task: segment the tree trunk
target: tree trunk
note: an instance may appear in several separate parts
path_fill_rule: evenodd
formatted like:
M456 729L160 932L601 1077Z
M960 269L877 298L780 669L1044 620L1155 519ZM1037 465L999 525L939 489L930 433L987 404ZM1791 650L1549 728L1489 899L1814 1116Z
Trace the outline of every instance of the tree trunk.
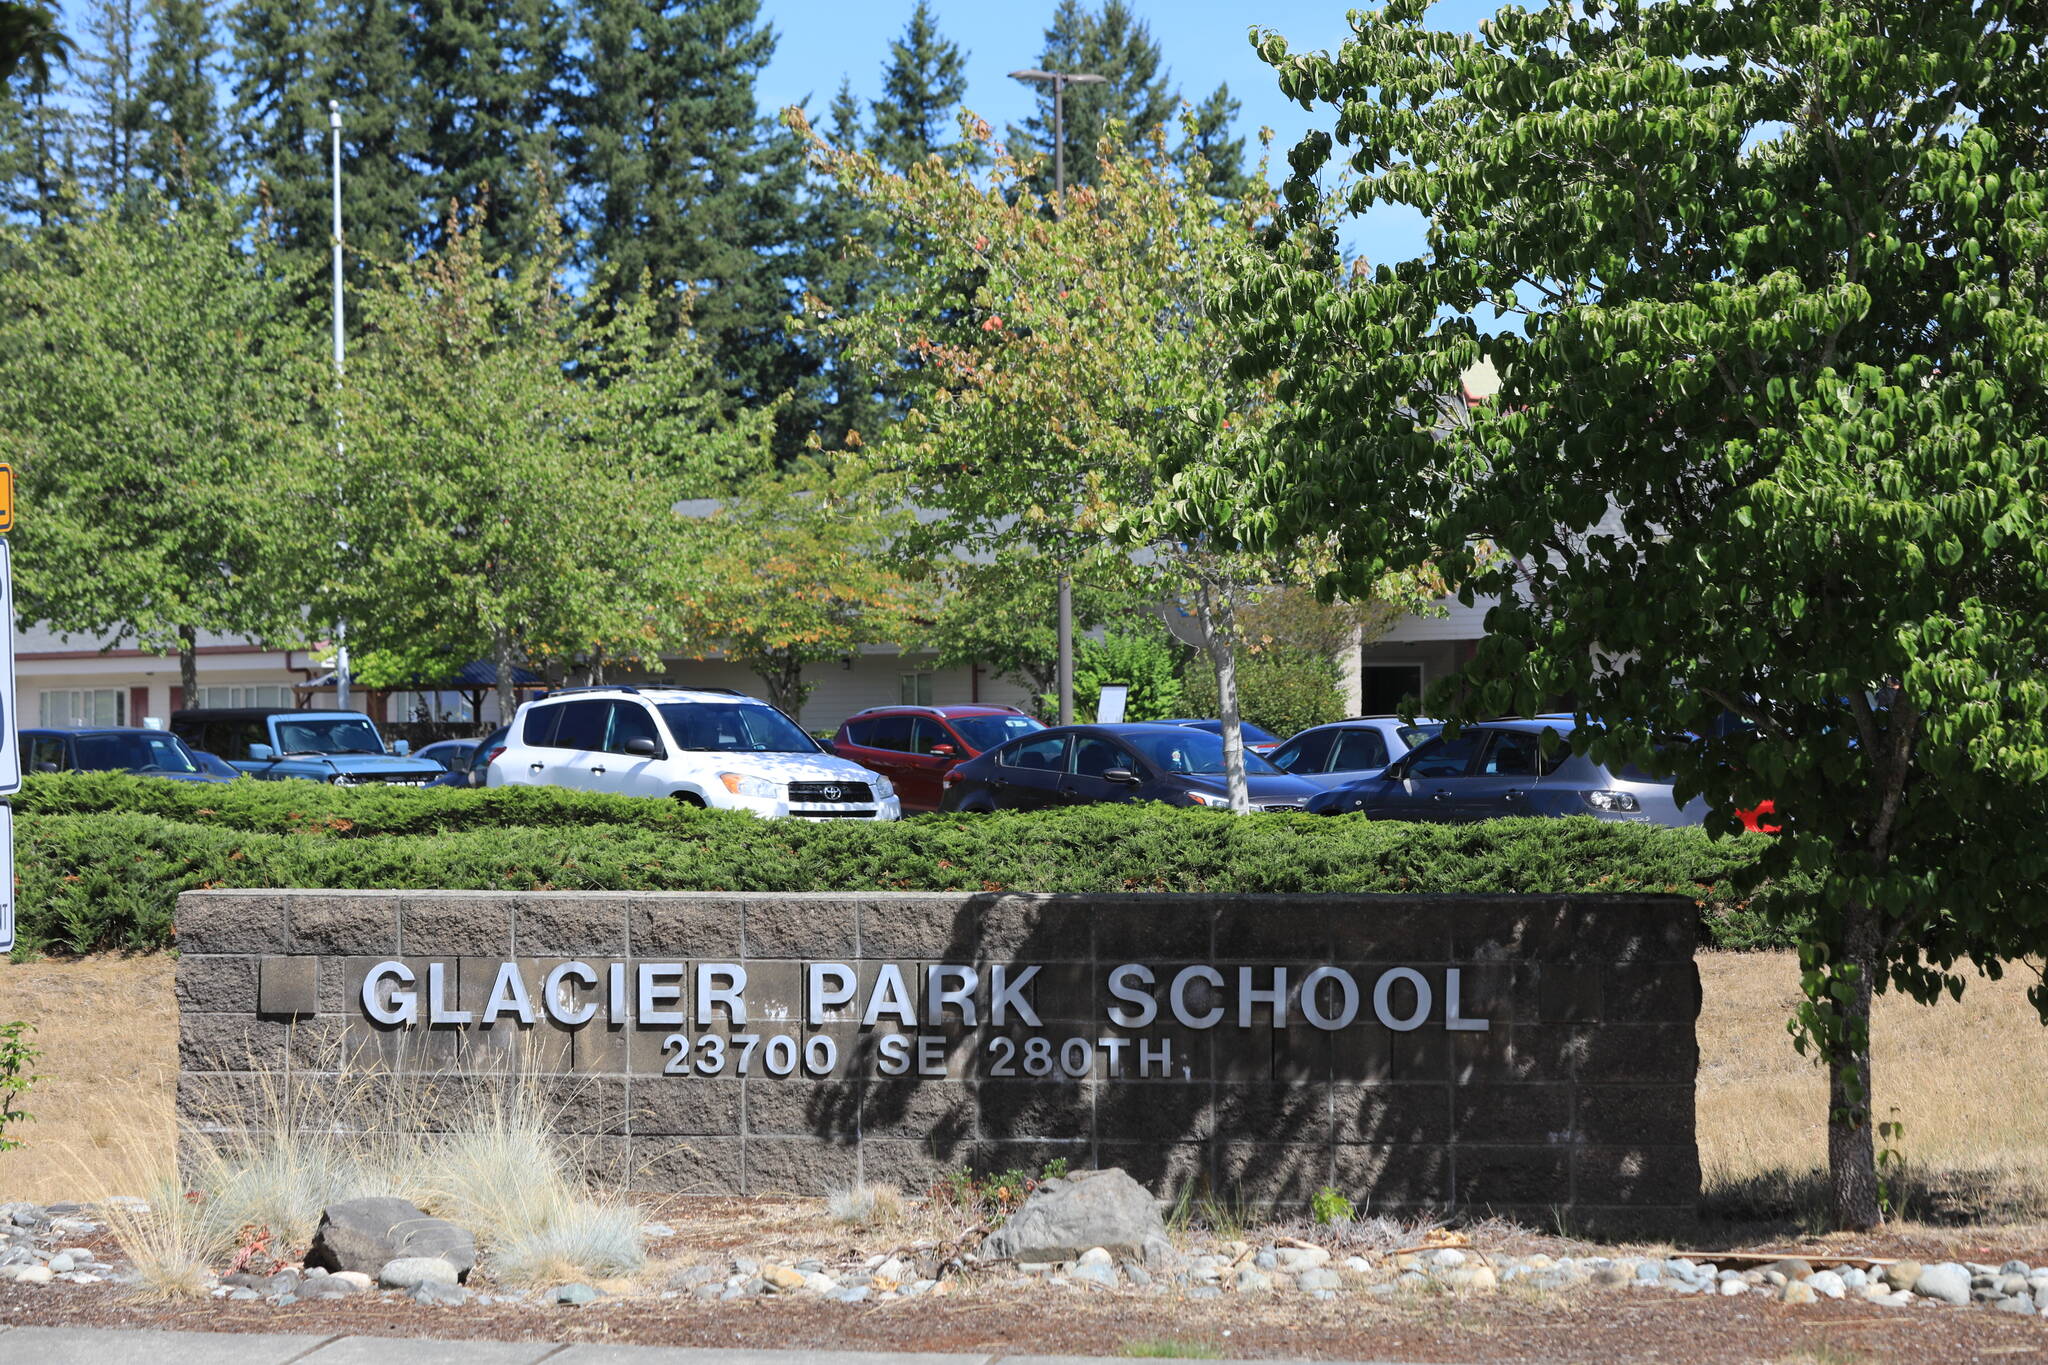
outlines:
M1843 968L1853 969L1847 999L1834 1002L1842 1031L1836 1046L1829 1050L1829 1101L1828 1152L1835 1227L1855 1231L1875 1227L1881 1220L1871 1105L1870 1026L1877 939L1876 910L1860 902L1853 902L1846 907L1842 958L1834 974L1844 976Z
M180 680L184 707L196 707L200 705L197 687L197 659L196 628L181 625L178 629Z
M1247 814L1251 810L1245 766L1236 678L1233 610L1226 593L1212 592L1206 585L1198 597L1205 649L1216 674L1224 751L1225 775L1231 810L1237 814Z
M754 670L767 687L769 703L796 720L805 698L805 691L802 681L803 660L793 651L771 655L761 660Z
M509 725L515 712L513 685L512 643L509 631L501 626L493 631L493 661L495 676L494 684L499 707L499 725Z

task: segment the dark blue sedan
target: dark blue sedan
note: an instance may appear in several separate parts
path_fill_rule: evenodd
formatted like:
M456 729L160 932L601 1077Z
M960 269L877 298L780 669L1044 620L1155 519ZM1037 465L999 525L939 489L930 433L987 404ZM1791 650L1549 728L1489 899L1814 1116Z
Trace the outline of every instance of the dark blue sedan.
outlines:
M1208 733L1163 722L1049 728L1022 736L947 770L940 809L964 812L1048 808L1096 802L1154 800L1181 806L1229 807L1222 739ZM1310 784L1280 773L1259 756L1248 752L1243 757L1253 810L1300 811L1316 790Z
M209 769L179 737L167 731L128 727L100 727L73 729L38 728L19 731L19 754L23 774L75 771L125 771L138 775L190 782L232 781L233 775L223 778Z

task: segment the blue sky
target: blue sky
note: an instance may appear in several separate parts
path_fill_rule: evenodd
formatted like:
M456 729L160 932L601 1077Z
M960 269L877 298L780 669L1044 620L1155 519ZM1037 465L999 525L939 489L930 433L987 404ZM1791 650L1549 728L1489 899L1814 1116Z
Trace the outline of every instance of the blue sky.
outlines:
M1269 71L1253 52L1247 34L1253 22L1280 32L1294 49L1337 48L1348 34L1344 12L1371 0L1128 0L1162 45L1173 79L1190 100L1200 100L1225 80L1243 105L1241 129L1254 152L1260 126L1275 129L1274 167L1284 167L1285 151L1307 130L1333 122L1329 109L1306 112L1282 99ZM845 75L864 99L876 95L889 42L900 33L913 5L905 0L763 0L762 13L779 35L778 49L758 88L764 115L810 95L812 110L821 112ZM942 32L969 53L969 105L1000 130L1030 111L1031 91L1006 72L1035 64L1055 1L931 0ZM1420 219L1404 212L1383 211L1345 233L1347 244L1376 263L1409 257L1421 249ZM1435 26L1469 30L1497 7L1495 0L1438 0L1429 13ZM69 31L84 41L85 0L62 0Z

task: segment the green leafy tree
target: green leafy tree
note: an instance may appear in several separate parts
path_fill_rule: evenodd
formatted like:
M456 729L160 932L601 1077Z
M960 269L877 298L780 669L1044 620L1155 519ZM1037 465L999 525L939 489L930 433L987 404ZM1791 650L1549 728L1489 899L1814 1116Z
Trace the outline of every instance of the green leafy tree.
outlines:
M1244 718L1283 738L1307 727L1342 719L1345 713L1337 663L1331 656L1297 647L1280 646L1246 650L1241 658L1238 685ZM1187 714L1205 716L1216 714L1218 701L1213 670L1194 669L1189 671L1185 691Z
M775 50L776 34L760 20L758 0L598 0L583 12L566 146L588 241L586 264L605 266L608 304L645 293L657 300L659 324L673 335L688 317L724 385L729 407L762 406L797 387L812 362L791 336L797 297L787 276L787 254L796 249L802 205L803 156L793 139L758 116L754 83ZM786 414L778 446L787 455L806 435L796 417Z
M330 496L332 540L342 546L321 587L317 618L350 620L352 641L407 677L483 656L496 664L501 714L510 716L512 666L560 669L571 661L653 659L666 643L660 624L685 531L672 507L696 479L717 484L759 464L762 430L719 423L702 363L690 349L655 335L650 304L628 298L601 318L579 307L563 287L563 262L554 250L508 260L487 257L477 234L458 221L441 248L387 271L365 298L368 340L352 357L338 407L346 446Z
M1288 220L1240 296L1258 364L1284 365L1295 423L1195 501L1198 517L1259 545L1327 525L1330 507L1396 507L1398 516L1343 520L1341 584L1487 539L1504 553L1469 589L1499 597L1475 660L1431 705L1525 714L1561 693L1609 723L1581 740L1599 757L1662 762L1729 832L1735 809L1771 798L1783 825L1764 870L1815 877L1820 891L1797 926L1805 999L1793 1028L1829 1069L1828 1145L1836 1221L1865 1228L1880 1217L1873 1139L1870 1010L1873 991L1895 988L1926 1002L2038 950L2048 929L2048 870L2037 834L2048 814L2048 550L2040 478L2048 454L2041 108L2048 24L2038 7L1831 0L1563 4L1500 12L1474 36L1429 31L1420 0L1352 14L1360 36L1335 55L1293 53L1276 34L1255 37L1289 97L1335 106L1335 132L1312 132L1292 154ZM1428 221L1428 255L1371 271L1345 269L1333 228L1344 214L1387 203L1410 206ZM1484 355L1503 376L1497 401L1447 421L1460 371ZM1356 183L1326 190L1316 178L1340 141ZM1707 736L1652 751L1660 736Z
M1181 652L1152 617L1154 629L1116 629L1096 638L1085 638L1076 643L1074 681L1076 719L1098 715L1103 684L1124 684L1130 689L1126 699L1125 719L1134 723L1182 715ZM1056 708L1057 696L1040 696L1041 712Z
M33 1025L18 1020L0 1024L0 1152L19 1149L26 1144L17 1136L8 1136L9 1129L18 1134L22 1125L34 1116L21 1106L33 1082L43 1079L32 1070L41 1053L27 1038L35 1031Z
M221 185L226 175L222 125L216 100L222 47L209 0L146 0L150 34L137 94L145 110L145 135L136 159L141 170L174 205L194 191Z
M50 83L52 66L65 66L76 45L59 29L54 7L31 0L8 0L0 5L0 84L11 82L19 74L25 74L29 83L47 87Z
M293 500L308 476L307 394L318 373L292 303L292 281L242 246L247 204L210 195L175 213L146 198L127 213L108 210L55 237L38 236L28 245L25 268L0 274L0 435L11 452L29 513L15 533L18 614L67 632L123 634L141 648L177 653L186 696L196 687L196 634L209 631L297 644L304 633L302 579L309 535Z

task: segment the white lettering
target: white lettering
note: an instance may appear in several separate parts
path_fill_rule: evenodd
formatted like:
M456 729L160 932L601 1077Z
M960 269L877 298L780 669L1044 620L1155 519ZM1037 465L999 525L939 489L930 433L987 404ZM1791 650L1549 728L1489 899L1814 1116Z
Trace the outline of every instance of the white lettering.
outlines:
M1186 967L1174 977L1169 993L1169 1007L1175 1018L1184 1026L1196 1029L1214 1028L1224 1018L1224 1009L1219 1004L1200 1016L1190 1013L1186 1001L1187 988L1193 980L1206 980L1213 988L1221 990L1224 978L1212 967L1203 965Z
M991 1000L990 1021L993 1026L1007 1025L1010 1011L1015 1010L1021 1022L1030 1027L1038 1027L1041 1021L1036 1011L1025 999L1022 992L1041 969L1036 965L1025 966L1013 981L1008 975L1011 968L997 964L991 968Z
M1153 1073L1153 1063L1157 1063L1162 1077L1171 1073L1171 1040L1160 1039L1155 1044L1152 1040L1140 1039L1139 1043L1140 1077L1150 1077Z
M942 1023L945 1006L952 1005L959 1010L960 1022L966 1026L974 1026L978 1023L974 995L978 982L978 973L971 967L948 964L933 964L926 969L926 1022L932 1026ZM950 989L943 984L949 980L955 983Z
M906 1027L916 1027L916 1015L911 993L899 967L892 963L884 963L880 968L861 1021L863 1027L872 1027L886 1014Z
M852 969L846 965L834 963L811 963L807 969L807 1016L809 1024L816 1026L824 1023L826 1012L853 1002L857 988L857 979ZM827 986L828 979L836 984Z
M1122 1073L1122 1059L1124 1051L1128 1047L1130 1040L1119 1037L1107 1037L1099 1040L1099 1044L1107 1055L1108 1063L1108 1075L1119 1077Z
M579 960L558 964L545 979L543 993L543 1007L552 1019L567 1027L579 1027L589 1022L597 1012L597 1001L592 999L576 1005L574 993L566 985L572 976L586 988L594 990L598 984L596 974L591 967Z
M1238 1028L1251 1028L1253 1021L1253 1008L1258 1002L1272 1006L1272 1026L1284 1030L1288 1022L1287 987L1287 968L1272 968L1272 986L1267 989L1257 989L1252 985L1254 968L1241 966L1238 975Z
M1325 966L1311 970L1303 980L1301 992L1302 1013L1314 1027L1326 1030L1339 1030L1351 1024L1358 1014L1360 995L1356 981L1349 972L1339 968ZM1317 996L1319 986L1326 980L1336 982L1342 1005L1335 1016L1323 1016Z
M682 1025L687 1022L681 1008L682 984L685 968L682 963L641 963L637 972L637 1021L650 1025Z
M470 1011L454 1009L447 1000L446 963L435 961L429 963L428 974L429 1024L465 1025L473 1022L473 1015Z
M1109 1017L1114 1024L1126 1028L1142 1028L1150 1025L1157 1017L1158 1007L1148 990L1155 982L1155 976L1150 969L1140 964L1123 964L1113 969L1107 981L1110 994L1120 1000L1139 1007L1136 1011L1114 1006L1109 1009Z
M1381 975L1374 988L1374 1011L1380 1022L1388 1028L1398 1031L1412 1031L1420 1027L1430 1013L1432 1002L1432 993L1428 983L1421 973L1411 968L1392 968ZM1408 1016L1398 1018L1392 1013L1390 997L1393 986L1397 981L1408 981L1413 987L1416 998L1414 1011Z
M613 1025L624 1025L628 1016L627 967L624 962L613 962L608 968L608 1018Z
M1449 1031L1489 1031L1491 1022L1485 1018L1468 1019L1462 1016L1461 1001L1461 969L1449 968L1446 973L1445 1027Z
M945 1046L946 1041L943 1037L920 1035L917 1039L918 1065L918 1076L944 1078L947 1073Z
M361 993L362 1005L368 1017L377 1023L388 1025L412 1025L417 1021L418 1005L416 994L410 990L392 989L389 994L389 1005L384 1004L380 996L379 987L388 981L397 986L409 987L415 984L415 975L407 965L398 961L385 961L374 965L364 979Z
M509 1014L523 1024L530 1025L536 1023L536 1014L522 974L516 962L506 962L501 964L488 1000L480 1016L480 1022L488 1027Z
M717 1004L727 1005L731 1025L742 1026L749 1022L744 997L748 976L744 966L730 963L699 963L696 970L696 993L695 1016L699 1027L713 1023L712 1007ZM714 980L722 980L724 984L714 985Z
M881 1035L878 1047L878 1073L885 1076L901 1076L908 1073L911 1035L897 1033Z

